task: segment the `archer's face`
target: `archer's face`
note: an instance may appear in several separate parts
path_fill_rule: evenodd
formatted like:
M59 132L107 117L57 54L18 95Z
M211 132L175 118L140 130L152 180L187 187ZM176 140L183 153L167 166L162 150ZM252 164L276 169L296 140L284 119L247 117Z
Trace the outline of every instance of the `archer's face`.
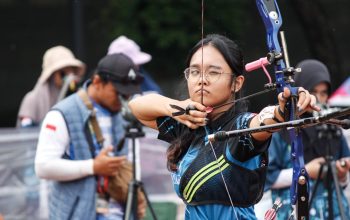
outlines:
M231 69L220 52L214 47L210 45L203 46L203 57L202 54L202 48L198 49L193 55L190 62L190 68L198 70L199 74L198 77L189 77L187 81L190 99L197 102L201 102L203 95L203 104L206 106L216 106L227 102L232 100L234 90L238 91L241 87L243 83L243 80L237 80L242 84L235 86L232 82L233 73ZM212 77L210 73L214 73L219 74L219 77ZM204 77L201 77L203 73L204 71Z

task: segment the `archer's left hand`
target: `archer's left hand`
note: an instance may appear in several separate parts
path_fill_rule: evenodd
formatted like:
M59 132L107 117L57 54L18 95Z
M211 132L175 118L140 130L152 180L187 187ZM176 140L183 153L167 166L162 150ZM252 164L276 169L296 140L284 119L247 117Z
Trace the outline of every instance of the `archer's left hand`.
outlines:
M320 108L316 105L317 101L316 97L314 95L310 94L307 90L302 87L298 87L298 92L297 111L297 115L299 116L305 112L314 110L315 111L320 111ZM279 108L281 109L284 114L283 110L285 109L286 102L287 103L291 96L291 91L287 88L285 87L283 91L284 92L279 93L278 96Z

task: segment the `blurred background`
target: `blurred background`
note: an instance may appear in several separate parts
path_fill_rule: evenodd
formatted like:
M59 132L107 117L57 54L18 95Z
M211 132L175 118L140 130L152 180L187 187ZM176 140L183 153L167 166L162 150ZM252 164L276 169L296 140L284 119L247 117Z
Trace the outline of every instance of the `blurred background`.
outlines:
M186 92L183 75L187 53L191 47L201 39L202 13L201 1L175 0L107 0L101 1L84 0L0 0L0 116L0 200L0 212L8 219L46 219L43 212L38 212L39 200L39 192L42 186L34 173L33 166L38 130L13 130L21 100L25 94L33 88L41 72L42 58L48 48L61 44L71 49L78 59L87 64L87 78L92 73L99 59L105 55L110 42L119 36L124 35L138 43L143 51L152 55L152 60L144 66L166 95L175 98L179 97ZM307 58L314 58L322 61L330 68L333 91L349 76L350 67L349 56L350 22L350 1L342 0L294 0L278 1L283 20L282 28L285 32L291 66L295 66L300 61ZM235 40L243 50L246 63L265 56L267 52L265 29L254 0L204 0L204 34L219 33ZM143 171L143 178L154 202L160 201L157 207L158 214L165 217L159 219L169 219L169 216L183 219L183 204L173 194L169 175L165 167L165 143L154 143L156 134L148 130L146 137L140 140L142 148L141 164L145 167ZM267 78L260 69L246 75L245 95L262 90ZM276 94L272 93L250 99L250 111L257 112L264 106L274 103Z
M0 19L1 23L0 46L1 50L0 57L0 127L14 127L19 106L24 94L32 89L41 71L42 57L47 48L58 45L63 45L71 49L78 58L86 63L88 67L87 77L95 67L99 59L106 54L109 43L121 34L134 40L140 45L142 50L153 55L153 60L144 66L161 88L166 96L176 97L185 92L184 87L177 84L183 80L183 71L188 50L201 38L201 1L171 0L155 0L151 1L141 0L107 0L103 1L83 0L0 0ZM349 54L350 49L349 14L350 2L345 0L291 0L278 2L284 23L281 29L285 31L291 64L295 65L301 60L307 58L316 58L327 64L332 74L333 88L337 88L347 77L350 69ZM237 41L243 50L246 63L264 56L267 52L265 30L254 0L212 0L204 2L204 34L215 33L223 34ZM245 94L261 90L267 79L261 71L256 71L247 75ZM250 100L251 111L258 111L261 106L274 102L274 93Z

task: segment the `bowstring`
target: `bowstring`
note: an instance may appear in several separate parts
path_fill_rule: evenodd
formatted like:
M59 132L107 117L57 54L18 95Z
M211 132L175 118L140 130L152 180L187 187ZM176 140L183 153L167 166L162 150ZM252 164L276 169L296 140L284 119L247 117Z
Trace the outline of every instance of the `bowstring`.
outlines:
M220 171L221 178L224 184L225 189L230 201L231 206L235 215L236 219L238 219L237 213L230 194L228 188L226 181L223 174L222 169L218 161L218 158L215 152L214 148L212 144L213 143L209 141L210 146L215 158L216 165L217 165Z
M204 0L202 0L201 3L201 43L202 57L201 62L202 67L201 82L201 104L204 105L204 100L203 96L204 96L203 90L204 74L204 56L203 51L204 41L203 43L204 37Z
M203 90L204 74L204 52L203 54L204 49L203 48L204 44L203 39L204 41L204 0L202 0L201 3L201 45L202 55L201 59L202 65L201 83L202 81L201 88L201 104L204 105L204 100L203 96L204 96ZM220 171L221 178L224 184L226 192L229 198L231 206L235 215L236 219L238 219L237 213L233 204L233 202L231 196L229 192L228 187L223 174L222 169L218 161L218 159L213 146L211 142L209 141L210 146L212 151L215 158L216 163Z

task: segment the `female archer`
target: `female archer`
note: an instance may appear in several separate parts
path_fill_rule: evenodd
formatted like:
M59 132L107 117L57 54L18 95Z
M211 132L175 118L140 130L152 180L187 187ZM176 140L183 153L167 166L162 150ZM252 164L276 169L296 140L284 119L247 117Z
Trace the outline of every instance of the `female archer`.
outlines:
M171 143L167 153L167 165L171 173L175 191L186 205L185 219L256 219L254 212L253 205L259 201L262 195L268 161L267 152L272 132L261 132L229 139L225 141L212 143L208 141L208 135L221 130L233 130L258 127L264 125L268 125L284 121L284 111L286 102L291 92L287 89L278 95L278 105L265 107L259 114L246 112L246 108L243 102L233 102L238 97L244 82L243 58L240 50L236 43L220 34L209 35L194 46L188 55L187 66L184 72L187 83L189 98L185 100L177 100L156 94L151 94L133 99L128 103L134 115L145 125L159 131L158 138ZM300 114L308 109L319 110L316 106L316 98L306 90L300 87L298 91L299 97L297 105Z

